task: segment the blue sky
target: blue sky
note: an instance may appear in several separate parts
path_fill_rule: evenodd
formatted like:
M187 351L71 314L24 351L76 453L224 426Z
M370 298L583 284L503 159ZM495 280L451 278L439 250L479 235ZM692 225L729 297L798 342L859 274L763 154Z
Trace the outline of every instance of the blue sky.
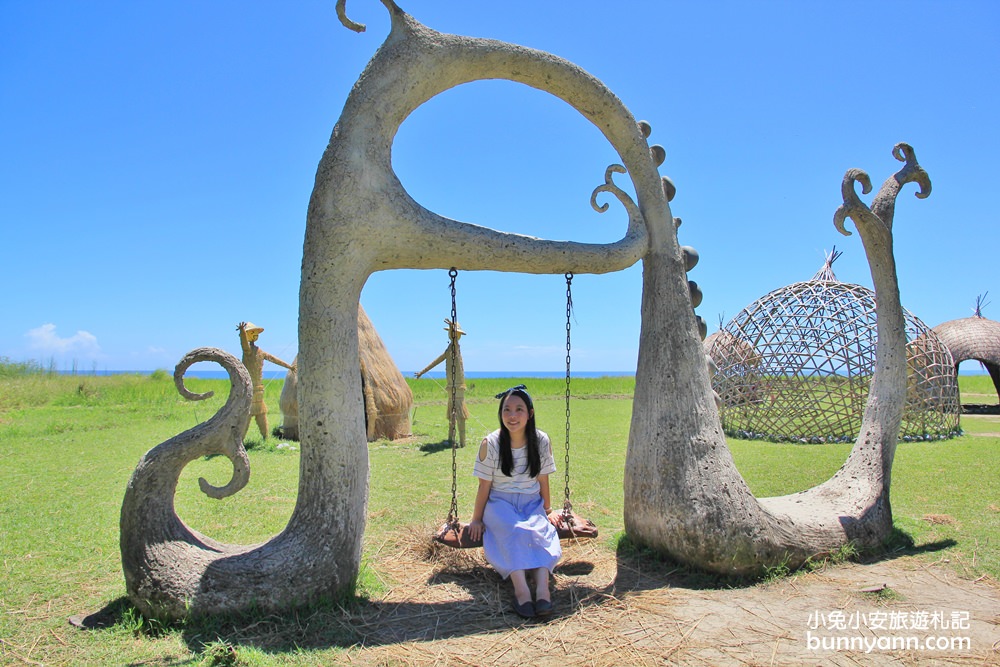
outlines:
M260 2L0 0L0 220L4 249L0 272L5 295L0 327L0 356L82 371L170 369L187 350L208 344L239 354L236 324L245 319L264 327L260 346L289 362L297 350L298 285L306 209L316 167L351 86L388 31L386 11L376 0L350 0L347 15L369 26L364 34L351 33L337 22L334 1ZM525 44L565 57L602 79L653 132L650 140L667 148L662 169L678 186L671 210L683 219L679 242L697 248L702 260L690 274L706 295L699 310L712 330L768 291L813 276L834 245L845 254L833 267L842 281L871 285L859 238L839 236L831 223L847 168L868 170L876 187L900 166L890 155L895 142L909 142L934 183L930 198L918 201L909 185L896 205L896 253L903 304L930 326L970 315L979 293L998 297L996 179L989 166L1000 151L1000 4L993 2L580 2L402 0L401 7L433 29ZM603 216L589 208L590 194L616 156L597 130L572 109L541 92L504 82L480 82L449 91L420 108L403 125L394 145L394 168L411 194L430 210L464 221L545 238L615 241L625 229L625 214L614 202ZM558 371L565 366L565 285L562 277L485 272L458 275L458 309L466 369L472 371ZM447 273L442 271L397 271L372 275L361 300L401 371L418 370L444 351L443 322L450 309ZM574 281L573 362L578 371L634 371L638 344L641 266L608 276L578 275ZM998 319L1000 302L984 314Z

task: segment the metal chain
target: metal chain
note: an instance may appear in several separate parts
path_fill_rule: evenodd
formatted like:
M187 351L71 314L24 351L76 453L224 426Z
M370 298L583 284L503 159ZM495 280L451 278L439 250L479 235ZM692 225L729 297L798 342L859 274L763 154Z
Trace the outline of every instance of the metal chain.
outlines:
M458 523L457 480L457 445L455 437L457 418L457 382L452 382L450 393L449 426L448 437L452 452L452 490L451 504L447 521L450 526ZM452 267L449 271L451 302L451 327L457 327L456 280L458 273L456 268ZM457 346L453 342L450 346L451 353L450 366L453 371L457 368Z
M563 512L565 518L572 524L572 505L570 501L570 446L571 412L570 408L571 386L571 329L572 301L571 284L573 277L573 272L567 272L565 276L566 280L566 359L565 404L565 458L564 462L565 470L565 498Z

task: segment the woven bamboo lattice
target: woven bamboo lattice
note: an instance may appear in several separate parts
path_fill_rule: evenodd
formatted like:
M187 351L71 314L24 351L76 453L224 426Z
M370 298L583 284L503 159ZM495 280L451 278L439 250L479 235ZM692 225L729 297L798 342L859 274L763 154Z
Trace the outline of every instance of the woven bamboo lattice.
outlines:
M851 441L859 431L874 366L877 336L874 292L866 287L837 281L830 267L838 255L835 250L815 278L773 291L747 307L704 343L717 368L712 385L722 400L722 420L726 433L739 438L816 443ZM960 408L956 373L951 354L933 331L904 308L907 333L908 388L900 437L905 440L948 438L959 434Z

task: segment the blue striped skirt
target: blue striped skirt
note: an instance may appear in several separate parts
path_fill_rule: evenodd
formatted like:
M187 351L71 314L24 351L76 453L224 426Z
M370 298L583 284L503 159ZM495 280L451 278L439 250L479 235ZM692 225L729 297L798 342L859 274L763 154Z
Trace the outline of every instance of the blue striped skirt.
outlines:
M483 539L484 554L487 560L504 579L512 572L518 570L530 570L544 567L551 572L563 554L556 529L546 518L541 497L538 493L525 494L502 492L491 489L484 513L483 520L486 528Z

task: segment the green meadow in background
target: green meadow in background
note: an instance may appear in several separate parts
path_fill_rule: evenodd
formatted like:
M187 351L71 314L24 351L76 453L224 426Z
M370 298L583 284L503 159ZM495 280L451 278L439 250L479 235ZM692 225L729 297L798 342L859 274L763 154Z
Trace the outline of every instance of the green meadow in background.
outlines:
M209 401L188 402L176 392L170 374L97 376L53 374L34 365L0 362L0 637L0 657L5 664L222 664L212 652L214 639L206 629L199 654L171 627L155 632L127 606L119 552L119 512L126 484L141 455L157 444L209 418L225 402L228 380L188 378L192 391L216 390ZM894 461L891 497L900 550L922 551L928 560L947 559L964 577L1000 579L1000 416L962 416L963 436L945 441L899 443ZM431 532L446 518L451 498L452 451L447 441L446 390L441 379L409 380L414 396L411 439L370 443L370 494L360 597L378 587L377 549L399 531ZM198 460L186 467L175 498L179 516L198 531L229 543L263 542L281 531L294 508L299 472L298 444L271 437L263 441L252 423L247 441L251 465L250 484L234 496L218 502L198 491L198 476L220 486L229 480L232 469L224 456ZM623 474L634 387L633 377L574 378L571 385L570 484L574 509L600 526L602 548L619 549L622 535ZM468 447L456 451L460 516L467 520L477 487L471 471L478 440L497 426L496 393L523 381L536 401L537 425L550 434L559 470L552 478L553 501L562 503L565 468L566 412L564 379L506 378L468 380ZM852 444L799 445L729 439L736 463L756 496L780 495L806 489L830 477L844 461ZM93 612L114 604L121 606L119 624L98 634L75 631L67 623L68 616ZM960 376L963 403L997 403L989 376ZM272 428L282 423L278 404L282 380L271 380L265 389Z

